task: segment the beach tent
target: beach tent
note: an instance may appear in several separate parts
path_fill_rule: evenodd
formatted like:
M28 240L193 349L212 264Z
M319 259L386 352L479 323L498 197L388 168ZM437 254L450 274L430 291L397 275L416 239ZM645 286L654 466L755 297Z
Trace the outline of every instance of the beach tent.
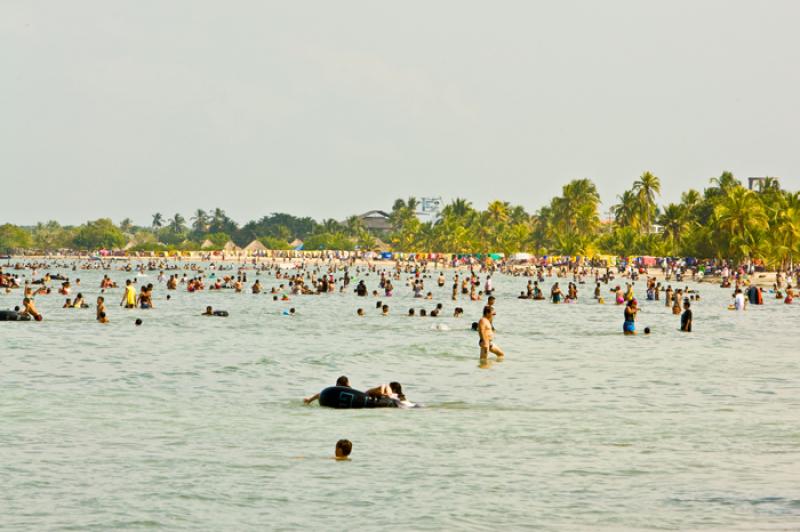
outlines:
M229 241L223 246L222 250L227 253L231 253L241 251L241 247L240 249L236 244L231 241Z
M263 252L267 250L266 246L265 246L258 240L255 239L247 245L243 250L251 254Z
M208 239L207 239L203 241L201 245L201 249L205 250L206 249L210 249L215 247L214 243Z
M303 240L295 239L296 240L292 241L289 245L292 249L296 251L300 251L303 250L304 244Z
M533 256L529 253L525 253L519 252L521 253L515 253L511 256L511 260L520 261L526 261L531 259L532 257Z

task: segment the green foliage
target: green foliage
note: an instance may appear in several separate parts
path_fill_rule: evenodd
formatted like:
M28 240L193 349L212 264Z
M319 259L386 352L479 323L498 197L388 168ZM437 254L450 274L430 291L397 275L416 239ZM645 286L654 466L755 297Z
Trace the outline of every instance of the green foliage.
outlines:
M269 236L264 236L258 239L267 249L276 250L287 250L292 248L289 243L282 239Z
M103 248L108 249L118 249L123 247L127 243L125 237L118 227L117 228L109 218L102 218L97 220L88 222L78 228L72 243L73 248L85 250L95 250Z
M16 249L30 248L33 242L31 234L23 228L10 224L7 224L0 226L0 250L7 252Z
M77 228L63 227L54 221L38 224L30 230L9 224L0 227L0 251L22 248L48 250L67 248L92 250L101 248L118 249L126 244L126 233L133 234L134 250L147 251L197 250L206 238L219 250L230 238L241 247L258 238L268 249L289 249L289 240L302 239L306 250L376 249L380 239L391 244L393 250L412 252L481 253L501 252L507 254L523 251L544 254L595 256L599 254L713 257L735 260L759 259L774 267L791 265L800 253L800 193L784 191L776 178L766 178L755 192L748 190L728 171L712 179L702 192L692 189L682 193L680 202L667 204L660 211L656 203L661 187L659 178L645 171L612 207L613 222L602 223L599 216L600 197L594 184L589 179L576 179L563 186L561 193L532 216L521 206L495 200L479 211L468 201L458 197L444 207L438 220L422 223L417 214L419 203L415 197L395 200L390 215L392 230L380 233L369 232L355 215L342 222L330 219L317 223L312 218L273 213L239 227L222 209L196 210L189 228L180 212L167 219L156 212L150 228L136 227L130 219L122 220L119 229L108 219L95 220Z

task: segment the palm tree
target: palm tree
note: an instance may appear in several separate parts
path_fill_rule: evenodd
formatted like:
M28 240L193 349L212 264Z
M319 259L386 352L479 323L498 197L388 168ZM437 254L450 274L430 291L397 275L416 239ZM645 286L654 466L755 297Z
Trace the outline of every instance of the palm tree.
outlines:
M209 222L209 217L205 210L201 209L197 209L192 217L191 216L193 230L199 234L201 234L207 231Z
M351 236L357 237L362 231L366 231L362 220L358 216L354 215L347 218L344 224L345 232Z
M495 200L489 204L486 211L488 220L496 226L503 224L508 221L509 215L509 207L508 203Z
M714 209L714 224L721 237L728 239L728 249L749 259L757 242L756 233L768 229L768 218L763 205L755 193L740 186L727 188L724 195Z
M720 192L724 192L734 187L741 186L741 182L736 179L732 173L728 171L724 171L719 177L714 177L709 180L712 185Z
M155 228L161 228L163 225L164 221L163 217L161 213L155 213L152 217L152 227Z
M644 232L650 232L653 218L656 208L655 196L660 194L660 179L647 170L634 182L632 191L636 196L641 210Z
M169 225L173 232L180 233L184 231L185 227L185 219L180 213L176 213L170 221Z
M473 212L472 204L468 200L461 198L456 198L442 209L442 218L452 217L461 218L465 217Z
M676 247L680 244L682 236L689 230L689 215L686 207L682 205L671 203L664 210L659 219L659 223L663 228L663 237L671 242L672 251L675 255Z
M780 238L785 251L785 258L788 262L789 269L793 269L793 257L794 253L800 251L800 192L787 195L777 215L774 223L775 229L772 233Z
M630 227L637 230L640 225L640 221L639 217L640 213L638 197L631 191L626 191L621 195L617 195L618 204L612 206L611 210L615 218L616 224L622 227Z

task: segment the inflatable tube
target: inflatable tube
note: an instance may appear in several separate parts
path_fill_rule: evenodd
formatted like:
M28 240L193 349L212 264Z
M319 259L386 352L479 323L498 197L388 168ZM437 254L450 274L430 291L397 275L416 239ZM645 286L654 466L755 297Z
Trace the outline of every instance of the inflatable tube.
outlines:
M28 315L23 315L18 312L11 310L0 310L0 321L30 321L31 317Z
M228 317L229 315L228 311L222 310L218 310L213 312L213 315L219 317Z
M397 407L397 401L387 397L372 397L361 391L347 387L335 386L324 389L320 394L319 401L321 406L339 409L362 408Z

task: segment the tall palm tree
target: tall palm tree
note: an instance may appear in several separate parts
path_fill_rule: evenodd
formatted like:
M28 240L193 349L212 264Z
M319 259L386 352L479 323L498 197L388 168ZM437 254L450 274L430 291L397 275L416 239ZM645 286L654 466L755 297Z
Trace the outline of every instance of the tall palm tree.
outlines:
M442 217L452 216L461 218L466 216L473 211L472 204L468 200L461 198L456 198L443 208L442 213Z
M681 194L681 202L686 208L690 212L694 210L698 206L702 200L702 196L696 189L691 189L686 191Z
M641 212L644 232L650 232L652 222L656 209L655 197L660 194L660 179L647 170L634 182L632 191L636 195Z
M185 219L180 213L176 213L170 221L169 225L173 232L180 233L184 231L185 227Z
M712 185L720 192L724 192L734 187L741 186L741 182L735 178L733 174L729 171L725 171L718 177L714 177L709 180Z
M663 228L663 235L664 239L669 240L671 244L673 254L675 253L676 247L680 245L681 239L685 233L689 230L689 217L687 209L685 205L672 203L665 207L659 219L659 223Z
M161 213L155 213L152 217L152 227L157 229L162 227L164 223L164 219Z
M612 206L611 210L615 218L616 224L622 227L630 227L634 229L638 229L640 225L639 214L640 216L639 201L635 194L631 191L626 191L621 195L617 195L618 203Z
M193 230L200 234L206 232L208 228L209 221L209 217L206 211L202 209L197 209L192 217L191 216Z
M486 211L488 220L496 226L503 224L509 220L509 207L508 203L496 200L489 204Z

